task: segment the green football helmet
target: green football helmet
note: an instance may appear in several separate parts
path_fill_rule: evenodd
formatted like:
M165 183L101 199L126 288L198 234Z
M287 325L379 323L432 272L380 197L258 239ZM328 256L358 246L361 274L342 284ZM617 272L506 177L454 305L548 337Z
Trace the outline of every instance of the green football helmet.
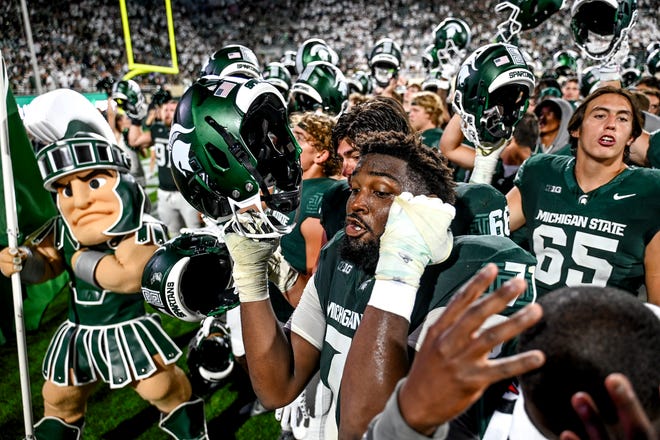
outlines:
M267 64L262 74L263 79L274 86L282 95L285 100L288 100L290 89L292 85L292 80L289 71L284 64L277 62L272 62Z
M392 78L397 77L401 64L402 53L398 44L390 38L385 37L377 41L371 51L369 56L368 63L371 70L371 75L374 79L377 85L381 87L387 87Z
M527 65L521 52L516 46L503 43L496 43L483 46L474 51L462 64L457 75L453 103L454 111L461 116L461 128L467 140L487 154L502 146L511 136L514 127L523 116L528 106L528 99L534 91L535 77Z
M599 66L591 66L582 70L580 78L580 93L582 97L587 97L591 93L599 86L600 80L600 73Z
M514 43L514 38L522 31L532 29L538 26L554 14L567 6L567 0L505 0L499 2L495 7L495 12L501 12L510 10L510 15L505 21L497 25L497 40L506 43Z
M370 76L367 72L361 71L356 71L352 76L347 79L348 87L348 91L349 95L352 93L358 93L364 95L369 95L373 93L373 85L372 80Z
M193 84L183 95L175 113L169 139L172 161L172 174L179 190L189 203L204 214L217 221L227 220L230 215L236 221L238 212L250 209L257 227L253 232L238 230L245 235L253 237L277 237L292 230L285 213L295 210L300 203L301 171L299 162L300 148L289 128L285 101L275 87L262 79L247 79L235 77L205 77ZM262 201L268 208L262 209Z
M348 101L348 84L342 72L333 64L323 61L316 61L307 65L291 88L289 103L289 113L295 112L314 111L320 109L325 113L331 115L338 115L345 110Z
M656 49L649 54L646 61L646 67L650 75L656 75L656 73L660 72L660 48Z
M113 83L112 99L117 103L118 107L125 111L129 116L136 115L142 115L142 113L146 113L146 100L138 84L132 80L123 80Z
M430 72L431 70L440 66L440 63L438 57L437 50L434 44L430 44L424 48L422 55L422 63L423 67L426 72Z
M454 17L447 17L433 29L434 39L434 44L439 62L442 65L451 64L458 65L464 57L471 40L471 30L468 24L464 20Z
M627 36L637 20L637 0L575 0L571 9L571 19L570 26L575 42L590 58L607 63L621 47L623 42L627 40Z
M317 38L312 38L303 42L299 47L296 53L296 73L300 76L309 63L319 61L324 61L336 66L339 60L337 54L323 39Z
M236 76L246 78L261 78L261 69L256 54L250 49L242 45L234 44L228 45L213 53L209 58L199 74L200 78L208 75L221 77L228 76Z
M292 50L287 50L281 58L280 62L285 66L292 78L297 75L296 66L296 51Z
M146 302L161 312L184 321L200 321L206 317L221 314L239 304L237 293L233 290L232 261L226 246L213 234L200 230L193 232L186 232L166 242L157 249L147 263L141 277L141 291ZM208 283L208 274L213 274L213 283Z
M553 68L557 76L572 76L576 74L578 67L578 55L575 51L571 50L561 50L556 52L553 56Z
M640 64L637 59L634 55L628 55L625 59L621 65L621 81L622 87L627 88L633 86L640 79L642 74L642 70Z
M212 391L226 378L230 375L235 365L231 342L230 333L220 319L216 317L207 317L202 322L199 329L188 345L186 360L192 385L194 389L201 386L206 391Z

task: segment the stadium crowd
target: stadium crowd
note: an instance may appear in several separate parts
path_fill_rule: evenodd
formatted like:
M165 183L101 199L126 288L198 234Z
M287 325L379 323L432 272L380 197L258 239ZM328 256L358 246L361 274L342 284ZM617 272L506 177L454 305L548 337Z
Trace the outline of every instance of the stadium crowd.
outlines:
M345 74L366 69L368 51L378 39L384 36L391 37L401 45L405 65L402 74L414 78L423 78L421 55L423 48L432 42L432 29L448 15L464 19L472 28L472 49L495 39L497 23L504 17L492 12L497 0L473 3L467 9L462 1L416 1L406 0L375 3L362 0L318 1L289 0L280 2L269 1L174 0L172 8L180 74L175 77L153 74L141 76L141 85L147 87L165 83L188 85L195 79L209 53L228 44L242 44L254 50L262 65L278 60L286 50L294 50L304 41L313 37L324 38L340 56L340 67ZM45 90L62 87L84 92L96 91L96 83L103 77L121 78L127 71L124 39L118 2L109 3L96 0L86 0L78 2L35 0L28 3L30 21L41 78ZM127 2L136 63L170 65L169 46L162 0L151 0L142 2ZM17 95L35 94L35 86L19 0L12 0L0 12L0 25L3 29L0 45L8 67L11 84ZM566 25L569 10L562 10L541 26L525 33L519 44L531 55L536 72L540 72L551 65L553 53L573 47ZM660 39L657 0L639 0L639 20L630 39L631 54L642 55L648 42Z

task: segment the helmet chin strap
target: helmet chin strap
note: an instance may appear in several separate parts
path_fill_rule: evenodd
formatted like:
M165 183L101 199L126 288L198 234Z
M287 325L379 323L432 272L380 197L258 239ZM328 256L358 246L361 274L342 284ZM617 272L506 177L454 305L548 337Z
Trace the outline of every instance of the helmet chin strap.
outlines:
M264 179L257 169L252 165L246 152L236 138L223 126L210 116L205 117L206 122L220 134L227 145L231 154L236 158L255 179L259 183L259 188L266 203L270 200L270 191Z

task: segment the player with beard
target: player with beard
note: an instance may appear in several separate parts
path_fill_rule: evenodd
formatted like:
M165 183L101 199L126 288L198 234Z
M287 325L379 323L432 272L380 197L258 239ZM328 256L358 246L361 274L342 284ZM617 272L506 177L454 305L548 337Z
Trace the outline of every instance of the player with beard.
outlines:
M357 138L361 158L351 178L351 193L347 206L346 226L322 250L317 271L309 281L293 315L288 336L278 326L268 299L268 262L278 240L254 240L229 232L225 238L234 262L234 280L240 297L244 339L253 387L264 406L273 408L284 406L296 398L312 375L320 369L322 381L331 390L321 412L328 415L324 438L354 438L364 433L370 419L383 408L397 381L408 373L407 338L414 330L418 337L441 314L456 291L489 261L497 261L501 273L489 289L494 298L506 297L508 315L534 299L533 285L518 281L500 288L508 278L524 277L531 281L535 259L504 237L465 236L454 240L448 228L454 215L454 184L444 158L436 151L424 147L416 136L385 132ZM527 355L513 359L504 358L496 363L465 368L479 375L486 369L491 374L486 382L482 375L477 381L482 391L489 383L532 367ZM503 334L514 335L527 326L527 321L501 319L496 327ZM503 343L500 337L476 338L470 340L486 353ZM437 372L458 383L474 380L458 370ZM452 337L469 340L474 330L460 329ZM340 384L341 388L341 436L334 421L339 422ZM351 344L359 327L361 336L359 345ZM450 313L448 318L440 317L448 326L457 316ZM460 395L447 394L448 405Z

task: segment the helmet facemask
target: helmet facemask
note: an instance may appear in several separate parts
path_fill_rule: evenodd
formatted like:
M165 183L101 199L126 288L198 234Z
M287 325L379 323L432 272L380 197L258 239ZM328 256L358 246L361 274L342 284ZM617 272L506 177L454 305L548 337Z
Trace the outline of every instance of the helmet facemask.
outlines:
M480 122L484 134L482 137L485 142L496 142L502 139L506 140L510 138L514 127L526 110L528 101L529 93L528 88L520 84L509 84L497 89L489 95L487 106L484 110L481 117Z
M439 48L437 51L437 57L440 65L459 65L464 57L465 55L465 51L456 46L455 42L450 39L446 41L445 48Z
M495 12L501 12L511 8L510 16L503 22L497 25L498 32L497 35L500 41L506 43L510 42L515 36L521 32L522 28L522 24L518 21L518 17L521 11L518 6L508 1L503 1L505 2L498 3L495 8Z
M633 8L626 1L610 0L585 0L576 2L572 7L571 29L576 43L590 58L601 61L605 64L609 62L627 39L629 32L636 22L637 17L636 2L633 2Z
M393 78L397 77L398 73L398 68L394 65L389 63L381 62L377 62L372 67L372 75L376 82L378 86L383 87L387 87Z

